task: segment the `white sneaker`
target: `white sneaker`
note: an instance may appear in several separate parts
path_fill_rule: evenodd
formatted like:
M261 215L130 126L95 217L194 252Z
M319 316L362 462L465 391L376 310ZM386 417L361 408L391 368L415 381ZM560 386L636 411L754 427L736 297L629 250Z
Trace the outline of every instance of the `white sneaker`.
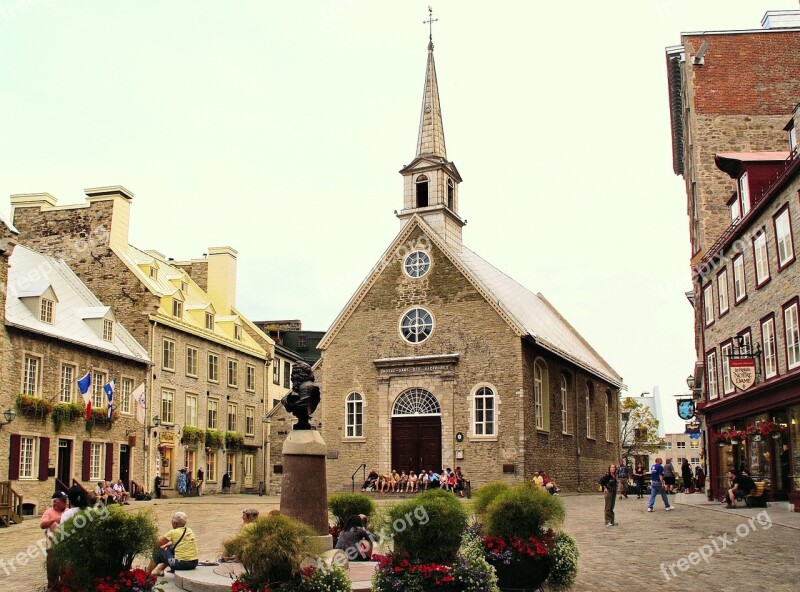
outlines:
M647 511L649 512L653 512L654 511L653 508L649 507L648 507Z
M674 509L674 506L670 506L664 509L667 511L670 511Z

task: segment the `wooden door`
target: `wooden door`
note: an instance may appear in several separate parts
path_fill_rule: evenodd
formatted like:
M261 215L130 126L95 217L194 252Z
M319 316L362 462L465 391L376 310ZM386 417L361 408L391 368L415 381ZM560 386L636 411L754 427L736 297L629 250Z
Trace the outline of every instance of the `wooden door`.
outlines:
M57 461L58 467L58 478L66 487L70 487L72 482L72 449L73 441L68 439L59 439L58 444L58 457Z
M437 472L441 469L442 446L441 439L441 418L437 416L404 416L392 418L392 469L418 472L423 469L432 469Z
M254 455L250 454L245 454L243 458L244 482L244 486L248 488L253 486L253 477L254 459Z
M122 481L126 491L130 491L130 448L126 445L120 445L120 473L119 477Z

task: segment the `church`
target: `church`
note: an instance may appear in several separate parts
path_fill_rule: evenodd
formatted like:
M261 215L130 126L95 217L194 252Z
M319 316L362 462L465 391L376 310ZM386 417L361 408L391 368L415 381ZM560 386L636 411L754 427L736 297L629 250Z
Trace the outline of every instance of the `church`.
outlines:
M404 182L402 210L395 212L404 225L318 345L323 357L315 369L322 388L321 432L328 446L328 491L349 491L354 481L358 490L364 471L414 471L460 467L473 488L492 481L520 482L542 469L566 491L592 491L609 464L619 459L619 393L624 385L621 377L558 312L544 296L526 289L468 248L462 241L463 220L459 213L460 172L447 157L432 39L429 43L416 155L400 172Z

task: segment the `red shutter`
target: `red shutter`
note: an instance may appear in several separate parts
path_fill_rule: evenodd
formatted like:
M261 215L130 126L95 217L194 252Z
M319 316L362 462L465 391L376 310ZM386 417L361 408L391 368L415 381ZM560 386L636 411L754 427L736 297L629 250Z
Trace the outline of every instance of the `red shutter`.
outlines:
M39 474L38 479L41 481L45 481L48 479L49 461L50 438L43 437L39 439Z
M83 444L82 472L81 479L85 482L90 482L90 469L91 447L91 441L84 441Z
M10 446L9 469L9 480L19 480L20 452L21 439L20 435L12 434L10 437Z
M110 481L113 479L114 450L114 443L107 443L106 446L105 471L105 480Z

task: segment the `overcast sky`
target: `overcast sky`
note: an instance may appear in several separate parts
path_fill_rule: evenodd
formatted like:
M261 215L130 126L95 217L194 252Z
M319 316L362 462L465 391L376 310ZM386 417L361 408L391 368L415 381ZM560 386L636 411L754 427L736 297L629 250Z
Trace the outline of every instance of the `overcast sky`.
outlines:
M135 193L130 242L181 259L201 256L209 246L231 245L239 251L238 306L254 320L298 318L306 329L326 330L400 228L392 212L402 208L402 179L397 171L414 158L426 58L428 1L337 1L277 2L0 0L0 196L47 191L64 203L82 202L85 187L122 184ZM672 396L686 392L685 378L693 369L692 311L683 294L690 289L688 228L683 180L673 175L664 47L679 43L681 31L758 28L765 10L798 8L794 0L641 0L485 3L441 0L434 4L434 43L448 154L464 177L459 196L466 244L533 292L542 292L622 376L633 396L659 385L668 431L680 430ZM8 214L9 202L0 198L0 214Z

